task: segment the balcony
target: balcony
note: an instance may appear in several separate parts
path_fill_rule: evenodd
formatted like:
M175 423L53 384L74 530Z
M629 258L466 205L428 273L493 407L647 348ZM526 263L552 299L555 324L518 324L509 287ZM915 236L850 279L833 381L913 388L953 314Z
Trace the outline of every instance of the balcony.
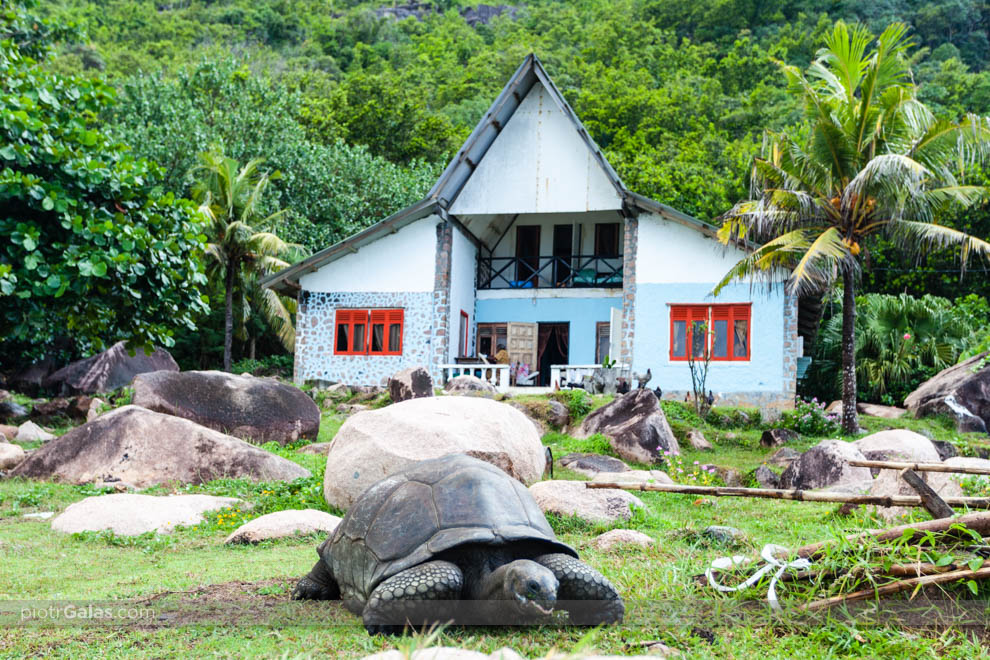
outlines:
M622 256L608 256L595 255L589 256L479 257L477 289L586 288L623 288Z

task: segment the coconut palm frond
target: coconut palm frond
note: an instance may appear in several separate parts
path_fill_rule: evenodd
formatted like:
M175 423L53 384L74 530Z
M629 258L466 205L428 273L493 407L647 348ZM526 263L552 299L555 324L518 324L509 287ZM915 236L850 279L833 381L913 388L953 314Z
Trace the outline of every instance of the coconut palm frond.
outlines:
M838 264L847 259L850 255L848 247L844 244L842 236L835 227L829 227L805 245L795 246L802 248L803 254L791 273L788 283L791 290L799 295L821 289L829 283Z
M261 303L261 310L271 326L275 331L280 341L287 351L294 352L295 334L292 315L295 306L292 302L293 310L288 309L290 300L279 295L271 289L263 287L260 291Z
M895 238L903 245L910 246L916 251L920 250L924 252L949 247L959 247L961 273L965 273L969 260L971 256L981 256L990 262L990 242L978 238L956 229L933 223L902 220L893 226Z

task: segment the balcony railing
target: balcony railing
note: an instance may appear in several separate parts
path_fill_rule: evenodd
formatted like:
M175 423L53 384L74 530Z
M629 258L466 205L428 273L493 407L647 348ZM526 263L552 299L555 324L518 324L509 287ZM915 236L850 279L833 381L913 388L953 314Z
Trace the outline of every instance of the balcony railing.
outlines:
M622 256L601 256L480 257L478 269L478 289L572 288L585 287L621 288L623 284Z

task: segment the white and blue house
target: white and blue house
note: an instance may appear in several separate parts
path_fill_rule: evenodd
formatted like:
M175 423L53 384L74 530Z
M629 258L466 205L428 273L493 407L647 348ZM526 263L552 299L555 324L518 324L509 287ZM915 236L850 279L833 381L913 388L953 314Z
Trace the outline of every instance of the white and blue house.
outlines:
M660 386L667 397L683 397L691 388L688 353L700 354L706 341L713 356L707 383L721 403L785 409L794 403L799 345L796 300L780 286L732 284L714 298L710 290L742 256L744 247L721 245L712 226L626 188L533 54L525 59L425 199L268 278L263 284L298 299L295 379L381 386L396 370L425 365L439 382L459 372L475 373L507 388L507 367L477 367L505 346L513 364L525 363L541 386L561 385L609 358L638 375L651 371L650 388ZM711 333L692 331L704 323Z

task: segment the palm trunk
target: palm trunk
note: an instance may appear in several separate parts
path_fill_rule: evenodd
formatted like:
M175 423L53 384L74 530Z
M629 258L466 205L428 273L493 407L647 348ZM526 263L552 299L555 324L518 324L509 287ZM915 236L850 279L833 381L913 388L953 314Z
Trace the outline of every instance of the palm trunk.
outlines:
M844 433L854 435L860 432L856 407L857 401L856 365L855 346L855 322L856 312L855 289L855 273L851 267L845 267L843 271L843 316L842 339L843 388L842 403L842 429Z
M233 323L233 292L235 268L233 261L228 261L226 268L225 281L225 323L224 346L224 370L230 373L231 367Z

